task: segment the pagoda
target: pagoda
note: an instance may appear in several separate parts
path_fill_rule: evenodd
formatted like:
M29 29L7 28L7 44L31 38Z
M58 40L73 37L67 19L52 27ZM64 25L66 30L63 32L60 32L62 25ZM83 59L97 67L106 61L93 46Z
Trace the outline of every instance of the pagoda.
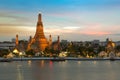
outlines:
M44 51L47 46L48 46L48 42L46 38L45 37L43 28L42 17L40 13L38 16L38 22L37 23L35 36L32 38L30 36L30 39L28 45L27 50L33 49L39 51Z

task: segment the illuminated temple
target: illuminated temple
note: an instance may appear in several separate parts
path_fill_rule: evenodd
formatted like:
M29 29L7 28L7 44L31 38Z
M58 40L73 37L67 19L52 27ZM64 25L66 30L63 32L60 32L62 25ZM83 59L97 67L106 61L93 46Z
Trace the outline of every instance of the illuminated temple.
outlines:
M113 52L116 45L113 41L108 38L107 41L107 45L106 50L107 48L107 53L110 53L112 50Z
M38 16L38 20L36 28L36 32L33 38L31 36L28 44L27 50L29 50L33 49L37 51L44 51L47 46L48 46L48 42L44 34L43 25L42 21L42 17L40 13Z

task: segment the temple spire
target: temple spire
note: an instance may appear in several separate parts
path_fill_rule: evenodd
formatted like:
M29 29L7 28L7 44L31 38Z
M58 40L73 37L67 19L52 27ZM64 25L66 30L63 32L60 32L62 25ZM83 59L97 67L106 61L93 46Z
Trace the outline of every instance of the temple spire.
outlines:
M58 36L58 40L57 40L59 44L60 42L60 36Z
M16 36L16 47L18 47L19 42L18 37L18 33Z
M52 42L52 37L53 36L49 35L49 46L51 46Z
M38 22L42 22L42 17L41 13L39 13L38 18Z
M37 27L43 27L42 20L42 14L40 13L39 12L38 17Z
M37 52L37 50L40 51L44 51L47 46L48 46L48 42L46 38L45 37L43 27L44 29L42 21L42 16L40 12L38 15L38 21L36 27L36 32L34 36L34 38L31 38L33 39L29 42L28 47L27 51L28 50L29 50L33 48L34 49L36 49ZM34 47L34 48L32 47L33 45Z

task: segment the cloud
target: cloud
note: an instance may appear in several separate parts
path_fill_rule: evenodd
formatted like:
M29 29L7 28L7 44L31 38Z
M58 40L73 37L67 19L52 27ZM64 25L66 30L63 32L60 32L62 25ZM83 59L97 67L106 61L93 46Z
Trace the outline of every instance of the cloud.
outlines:
M108 35L119 36L120 36L120 33L113 33L111 34Z
M66 26L68 27L63 27L63 29L70 30L75 30L80 28L81 27L73 26Z
M5 25L9 26L13 25L11 26L34 26L33 22L34 23L35 23L35 19L32 14L32 17L30 13L29 14L26 12L12 11L13 10L9 11L10 10L6 11L8 10L4 10L0 12L0 27L2 25L3 26L7 26Z
M5 37L9 36L13 36L17 34L21 36L26 36L24 37L32 35L35 33L35 29L31 27L18 26L20 27L16 26L18 27L0 27L0 35L3 36L7 36Z
M30 8L27 11L23 10L24 11L17 9L15 11L13 10L2 10L0 13L0 35L2 35L6 36L11 35L13 36L17 34L27 37L27 36L32 35L34 36L35 32L37 19L37 15L36 11L39 10L41 10L41 12L46 12L44 13L43 14L43 20L45 36L50 34L55 35L60 35L67 39L71 39L76 36L78 37L74 38L75 39L80 38L84 39L91 38L91 39L103 36L107 36L120 35L115 33L119 33L120 27L120 22L119 24L120 19L119 14L120 14L119 7L118 5L113 7L114 6L108 7L99 5L98 7L97 5L91 6L92 5L83 6L92 1L98 4L96 0L91 0L88 2L84 1L80 1L85 4L78 5L78 2L77 0L73 3L75 4L71 3L66 5L66 4L63 5L55 8L56 4L51 7L52 2L49 4L49 2L47 2L48 5L44 5L44 7L37 7L38 8L31 11ZM102 5L102 1L99 0L98 2L101 2L100 5L101 3ZM59 5L63 4L63 2L59 1L61 2ZM31 9L36 8L33 6L32 6L33 8ZM58 0L54 1L56 2ZM69 2L68 0L66 1ZM42 2L41 4L43 5ZM92 4L94 3L89 3ZM86 37L88 38L83 38ZM45 2L44 4L46 4ZM77 5L75 5L76 3ZM37 6L39 6L38 4ZM15 7L14 5L13 7ZM106 4L106 1L105 2ZM111 4L111 1L110 2Z

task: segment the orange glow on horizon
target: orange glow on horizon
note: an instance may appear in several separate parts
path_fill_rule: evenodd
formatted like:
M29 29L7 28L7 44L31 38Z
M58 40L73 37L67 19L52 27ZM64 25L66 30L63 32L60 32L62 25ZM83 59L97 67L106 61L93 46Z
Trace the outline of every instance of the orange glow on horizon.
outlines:
M92 31L88 31L90 32L85 32L82 34L91 35L97 35L95 36L107 35L112 34L109 32L100 32Z

